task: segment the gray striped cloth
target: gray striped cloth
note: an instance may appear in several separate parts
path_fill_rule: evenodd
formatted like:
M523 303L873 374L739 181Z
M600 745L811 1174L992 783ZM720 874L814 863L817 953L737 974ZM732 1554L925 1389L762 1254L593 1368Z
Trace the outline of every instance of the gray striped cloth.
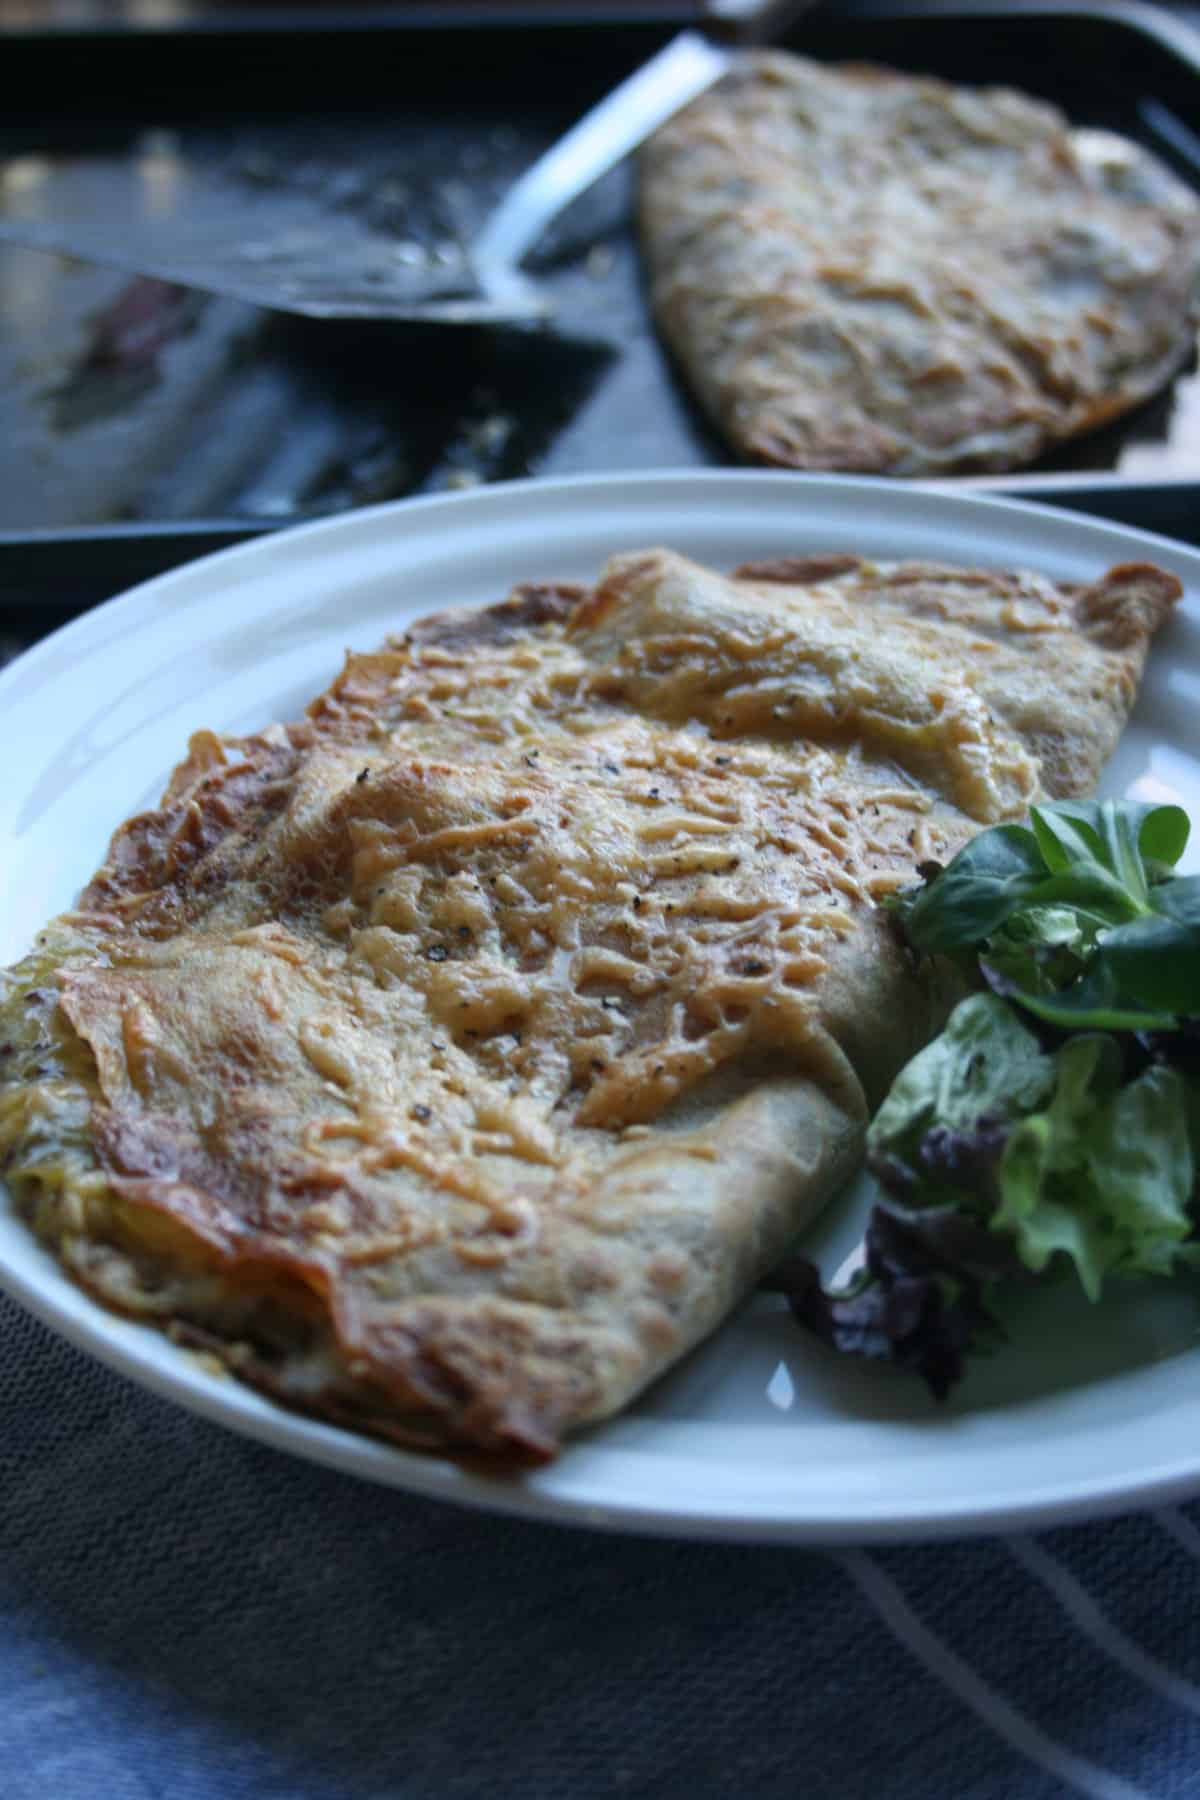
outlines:
M447 1800L457 1797L744 1796L767 1800L1035 1800L1077 1794L1103 1800L1200 1797L1200 1504L1017 1538L831 1553L624 1538L502 1519L416 1499L297 1462L196 1419L109 1373L0 1300L0 1795L5 1800Z

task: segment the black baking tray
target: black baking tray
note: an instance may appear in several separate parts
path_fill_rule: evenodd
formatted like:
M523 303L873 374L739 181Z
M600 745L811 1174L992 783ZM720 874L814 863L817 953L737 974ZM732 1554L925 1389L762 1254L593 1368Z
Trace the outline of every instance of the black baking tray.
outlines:
M630 224L631 178L628 166L597 184L546 237L536 271L558 304L551 331L309 322L173 290L45 253L0 247L0 532L54 534L117 524L145 527L150 554L175 525L210 540L339 511L359 503L532 474L718 465L733 459L683 391L650 326ZM276 19L209 6L200 29L96 29L16 30L0 40L0 174L11 193L32 193L63 160L141 149L159 133L218 137L264 157L305 144L329 161L360 141L393 155L399 231L452 228L468 237L519 169L678 28L679 5L601 21L598 8L534 7L518 30L512 8L490 25L482 7L450 6L430 25L427 8L350 10L336 22L314 9L281 8ZM1119 130L1148 144L1200 189L1200 41L1188 13L1134 5L959 4L857 0L802 17L790 44L821 59L867 58L974 83L1013 83L1063 106L1077 122ZM1062 450L1004 486L1045 499L1132 494L1172 484L1171 506L1200 487L1200 381L1192 370L1126 420Z

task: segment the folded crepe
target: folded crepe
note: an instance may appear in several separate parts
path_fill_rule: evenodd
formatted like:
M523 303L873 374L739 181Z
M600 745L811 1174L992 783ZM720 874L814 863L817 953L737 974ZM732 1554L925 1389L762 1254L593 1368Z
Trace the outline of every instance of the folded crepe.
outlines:
M902 1063L939 1027L956 993L948 972L904 953L877 903L930 859L945 860L980 826L1021 815L1033 799L1090 789L1131 707L1149 640L1179 592L1175 578L1146 565L1121 566L1088 586L1059 586L1033 575L870 563L849 554L752 565L727 578L662 549L616 557L593 589L524 585L503 605L431 618L376 654L354 655L301 721L234 741L199 733L156 810L128 821L77 908L54 921L0 989L0 1170L34 1228L100 1301L166 1329L281 1402L399 1442L507 1467L550 1459L568 1432L613 1413L720 1323L856 1166L869 1113Z

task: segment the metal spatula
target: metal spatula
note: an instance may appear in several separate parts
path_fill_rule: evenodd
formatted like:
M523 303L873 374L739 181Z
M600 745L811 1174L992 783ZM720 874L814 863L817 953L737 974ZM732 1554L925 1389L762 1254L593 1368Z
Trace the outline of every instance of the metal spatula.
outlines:
M0 180L0 240L58 252L280 310L321 318L415 319L448 323L535 319L547 315L550 303L519 265L553 219L672 115L725 74L739 46L767 39L814 0L703 0L704 30L685 31L610 94L520 176L474 241L464 244L445 232L433 245L394 215L381 225L373 208L358 203L386 162L377 131L371 143L350 134L324 146L324 171L316 178L309 144L274 149L269 169L213 139L198 145L173 133L152 134L134 156L66 159L36 181Z

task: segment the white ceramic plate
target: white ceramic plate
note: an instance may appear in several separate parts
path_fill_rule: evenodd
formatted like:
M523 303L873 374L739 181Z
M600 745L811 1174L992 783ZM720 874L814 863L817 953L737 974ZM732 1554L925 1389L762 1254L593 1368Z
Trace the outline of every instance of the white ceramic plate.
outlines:
M361 512L217 555L139 588L85 616L37 647L0 676L0 965L23 954L43 919L67 905L101 859L112 827L155 798L193 728L244 731L295 713L335 674L344 647L367 648L411 618L447 605L488 603L521 578L592 578L610 552L664 543L726 569L747 558L832 549L1038 569L1054 577L1092 579L1112 562L1148 557L1176 570L1190 590L1183 612L1159 641L1140 704L1105 783L1109 792L1178 799L1200 817L1200 555L1154 538L1026 505L832 477L696 472L517 484ZM623 1417L578 1439L554 1467L522 1480L485 1480L286 1413L229 1380L211 1376L157 1333L104 1313L64 1278L9 1211L0 1189L0 1283L48 1323L125 1374L215 1420L294 1453L413 1491L550 1519L682 1534L813 1542L928 1536L1057 1521L1178 1496L1200 1486L1200 1291L1140 1287L1097 1309L1056 1298L1023 1316L1010 1349L974 1372L951 1403L940 1408L890 1370L842 1363L794 1330L780 1301L760 1297ZM809 1243L829 1270L855 1242L865 1194L839 1202Z

